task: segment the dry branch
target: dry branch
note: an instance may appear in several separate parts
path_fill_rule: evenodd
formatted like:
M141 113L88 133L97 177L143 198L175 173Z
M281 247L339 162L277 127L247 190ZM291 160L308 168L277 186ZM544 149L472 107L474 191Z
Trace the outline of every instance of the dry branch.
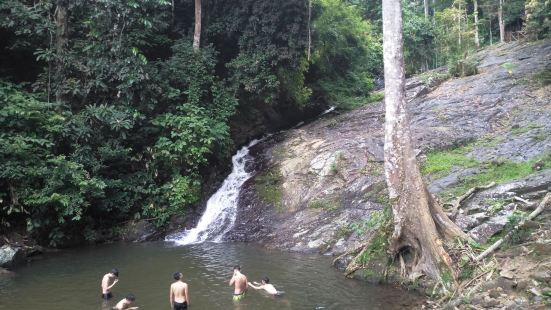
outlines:
M518 201L522 202L528 206L530 206L534 205L534 203L520 197L516 196L514 196L513 199Z
M451 218L455 218L463 201L468 198L472 195L477 191L483 189L487 189L492 187L496 185L495 181L490 183L484 186L476 186L470 189L463 195L456 199L452 204L452 211Z
M497 241L491 246L486 250L475 258L477 262L483 259L496 250L506 241L511 238L514 233L520 228L523 227L526 221L531 221L543 211L551 199L551 193L547 193L546 195L540 203L538 207L525 219L524 219L510 231L502 238Z

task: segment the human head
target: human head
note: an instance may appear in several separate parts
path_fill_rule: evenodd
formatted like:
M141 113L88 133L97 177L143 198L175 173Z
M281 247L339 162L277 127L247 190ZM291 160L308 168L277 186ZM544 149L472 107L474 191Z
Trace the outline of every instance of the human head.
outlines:
M233 268L234 271L240 271L241 269L241 267L239 265L235 265Z
M119 276L119 272L117 268L113 268L110 272L112 274L116 276L117 277Z
M261 281L265 284L269 284L270 280L269 279L267 276L264 276Z
M130 293L130 295L129 293L126 297L126 299L132 302L136 300L134 299L136 299L134 295Z
M180 272L175 272L173 275L174 279L176 280L180 280L183 276L184 275Z

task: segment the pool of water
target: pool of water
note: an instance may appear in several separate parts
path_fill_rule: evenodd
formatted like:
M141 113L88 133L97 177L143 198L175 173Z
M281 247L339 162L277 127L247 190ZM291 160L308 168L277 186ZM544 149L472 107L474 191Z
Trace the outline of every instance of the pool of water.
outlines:
M355 309L411 309L419 305L419 298L402 290L386 286L372 285L363 282L344 278L341 273L330 266L331 258L318 255L297 254L272 250L249 244L221 243L209 243L180 247L167 243L156 242L137 244L114 244L66 250L43 258L15 270L15 276L0 276L0 309L12 310L21 309L57 310L64 309L108 309L129 292L137 296L136 305L143 309L169 309L168 295L173 273L180 270L185 280L190 286L191 309ZM231 297L233 290L228 285L234 264L240 264L243 272L250 280L258 280L266 274L278 290L284 291L283 296L274 298L250 289L244 301L234 303ZM104 304L100 298L100 278L113 267L119 268L120 281L113 289L114 299Z

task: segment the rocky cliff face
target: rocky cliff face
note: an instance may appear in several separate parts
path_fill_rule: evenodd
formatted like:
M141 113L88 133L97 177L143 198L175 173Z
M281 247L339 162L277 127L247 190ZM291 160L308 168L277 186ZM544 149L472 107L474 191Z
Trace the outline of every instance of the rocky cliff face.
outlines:
M478 192L466 202L456 221L471 235L483 243L502 228L508 216L523 203L511 199L516 196L536 201L551 186L551 175L547 157L551 149L551 86L538 80L539 73L550 70L551 42L540 42L524 44L516 43L487 49L474 56L479 60L478 74L469 77L448 79L444 71L435 71L407 80L408 104L419 161L425 161L440 150L461 151L461 162L446 169L425 173L429 189L443 200L459 196L464 187L485 180L479 176L492 178L491 169L505 165L531 165L530 170L510 177L500 175L495 178L499 186ZM331 113L310 124L280 133L255 147L251 152L258 159L254 165L256 176L247 182L240 196L240 208L237 223L227 239L262 242L268 246L300 251L312 251L334 255L341 254L360 243L363 237L354 227L368 220L373 212L383 209L386 202L386 187L383 170L383 141L384 107L382 101L345 113ZM496 199L504 204L495 208Z

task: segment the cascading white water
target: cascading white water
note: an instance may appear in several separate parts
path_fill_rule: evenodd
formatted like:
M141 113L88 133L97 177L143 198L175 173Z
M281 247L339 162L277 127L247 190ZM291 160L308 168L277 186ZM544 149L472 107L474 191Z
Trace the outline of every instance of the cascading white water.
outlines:
M256 144L261 140L254 140L242 148L232 157L233 169L216 193L211 196L207 202L205 211L195 228L167 236L165 240L174 242L180 245L184 245L203 242L207 240L217 242L221 241L222 237L232 228L236 219L237 211L238 198L241 187L247 179L251 178L251 174L245 171L246 162L252 158L249 155L249 148Z

